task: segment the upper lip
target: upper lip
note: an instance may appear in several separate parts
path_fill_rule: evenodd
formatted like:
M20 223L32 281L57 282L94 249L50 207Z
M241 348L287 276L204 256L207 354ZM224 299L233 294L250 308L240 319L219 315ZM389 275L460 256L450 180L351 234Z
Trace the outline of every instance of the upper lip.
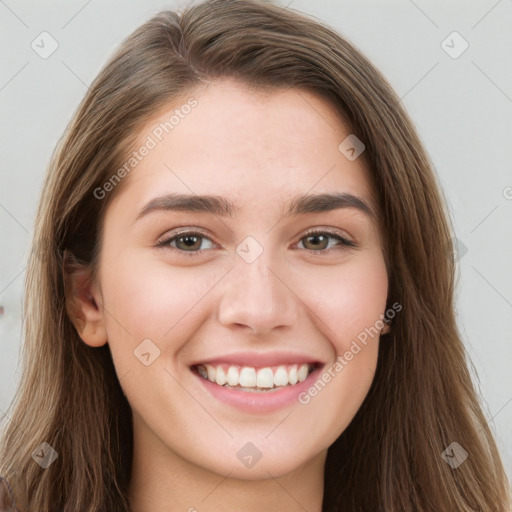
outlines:
M255 367L265 367L296 364L303 364L307 363L317 365L323 364L319 359L313 356L305 354L301 354L293 352L272 351L266 352L240 352L232 353L201 360L190 366L196 366L202 364L209 364L214 365L226 363L232 365Z

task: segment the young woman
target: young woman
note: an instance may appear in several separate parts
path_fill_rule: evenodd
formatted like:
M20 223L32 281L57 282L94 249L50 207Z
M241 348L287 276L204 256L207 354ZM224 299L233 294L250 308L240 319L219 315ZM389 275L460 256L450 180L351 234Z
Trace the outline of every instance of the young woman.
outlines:
M4 510L96 512L243 511L510 511L509 489L498 452L473 388L454 314L454 266L447 217L430 163L396 95L372 64L336 32L289 9L249 0L210 0L178 13L161 12L129 36L92 84L51 161L36 221L35 251L27 271L23 378L3 433L0 455Z

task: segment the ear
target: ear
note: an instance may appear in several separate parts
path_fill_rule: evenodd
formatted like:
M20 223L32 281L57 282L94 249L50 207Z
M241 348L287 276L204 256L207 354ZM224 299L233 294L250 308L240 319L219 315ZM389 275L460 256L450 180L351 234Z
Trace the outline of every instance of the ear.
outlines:
M92 279L92 270L89 265L79 262L70 251L65 250L62 269L65 287L66 301L66 310L69 317L81 339L88 345L92 347L100 347L107 343L107 333L105 328L101 294L98 285Z

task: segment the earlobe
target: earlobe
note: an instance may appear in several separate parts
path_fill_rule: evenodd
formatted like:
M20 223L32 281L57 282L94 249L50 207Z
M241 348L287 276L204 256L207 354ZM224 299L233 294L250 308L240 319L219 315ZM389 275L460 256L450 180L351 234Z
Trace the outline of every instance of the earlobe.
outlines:
M384 325L382 329L381 330L380 334L383 335L388 334L390 331L391 330L390 325L391 321L383 321Z
M90 266L77 261L73 254L66 250L64 253L62 272L64 281L66 298L66 310L69 318L73 324L80 338L88 345L92 347L100 347L107 343L107 334L104 324L104 320L101 296L97 284L92 281L92 270Z

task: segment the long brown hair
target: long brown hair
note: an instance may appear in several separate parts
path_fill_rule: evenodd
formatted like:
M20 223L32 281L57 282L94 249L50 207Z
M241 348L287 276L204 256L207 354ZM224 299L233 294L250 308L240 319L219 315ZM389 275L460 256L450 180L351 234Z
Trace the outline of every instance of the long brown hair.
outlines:
M328 100L367 147L364 154L378 196L389 281L389 304L398 303L404 307L393 321L391 333L380 342L378 366L371 389L353 421L330 448L326 459L323 511L419 512L434 511L509 511L510 495L504 469L472 383L454 313L454 263L448 218L430 162L409 119L389 84L367 59L339 34L300 13L257 0L211 0L190 7L181 14L162 11L128 37L95 79L57 147L47 172L35 225L35 234L25 282L23 366L20 386L8 412L0 448L0 474L9 480L22 511L127 512L133 438L130 407L118 381L108 345L93 349L81 341L67 314L64 273L68 264L96 266L103 214L123 183L100 200L93 194L122 166L143 126L165 106L186 95L194 86L222 77L232 77L253 87L306 89ZM468 458L455 469L440 454L455 441L468 452ZM44 442L51 446L59 457L45 470L31 457ZM74 255L74 260L65 259L66 250Z

